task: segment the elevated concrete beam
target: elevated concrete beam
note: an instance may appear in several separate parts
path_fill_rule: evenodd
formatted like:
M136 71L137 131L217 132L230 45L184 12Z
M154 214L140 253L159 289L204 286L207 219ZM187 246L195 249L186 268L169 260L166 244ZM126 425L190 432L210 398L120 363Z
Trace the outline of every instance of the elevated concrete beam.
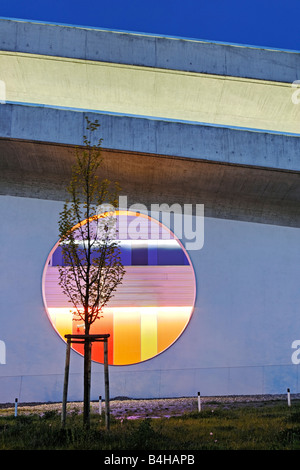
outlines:
M102 149L103 162L100 177L121 182L122 194L128 196L128 204L137 203L144 204L150 209L152 203L205 204L205 216L295 227L300 227L300 173L258 168L175 157L107 149ZM63 200L67 197L65 189L70 177L70 169L74 159L74 148L71 146L4 139L0 139L0 154L2 158L0 189L1 194L46 199Z
M9 19L0 19L0 49L6 51L14 51L91 60L137 65L212 74L270 80L291 83L300 76L300 54L296 51L286 51L266 49L250 46L215 43L190 39L164 37L139 33L133 33L67 25L59 25Z
M15 105L0 105L0 137L73 145L82 145L82 137L85 132L85 115L93 120L98 119L101 126L100 131L104 147L138 153L145 153L181 157L257 167L262 167L296 171L300 171L300 136L283 135L275 133L255 132L231 128L178 122L170 120L158 120L112 114L81 112L46 107Z
M4 52L0 52L0 64L1 78L6 84L6 102L11 103L28 103L73 109L89 110L97 112L109 112L158 119L171 119L180 122L207 123L216 125L288 133L300 134L300 106L296 104L297 91L289 84L274 81L249 79L221 75L203 74L154 68L133 66L104 62L62 58L43 55Z

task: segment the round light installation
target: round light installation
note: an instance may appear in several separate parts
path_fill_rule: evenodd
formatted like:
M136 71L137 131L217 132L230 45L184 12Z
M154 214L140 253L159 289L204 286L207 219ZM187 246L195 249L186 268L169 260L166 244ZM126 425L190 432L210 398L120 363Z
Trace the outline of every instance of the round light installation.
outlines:
M124 365L135 364L152 358L169 348L181 335L189 323L193 311L195 299L195 275L189 256L179 240L170 230L155 219L142 214L128 211L117 211L116 215L122 263L125 269L124 281L118 287L115 294L104 308L101 317L91 325L90 334L109 334L108 347L108 361L110 365ZM46 311L52 325L60 337L65 340L64 334L84 334L84 325L79 321L75 321L72 306L59 285L59 267L63 261L61 250L58 241L49 254L44 270L43 281L43 294ZM103 364L103 343L99 342L92 345L92 360ZM71 348L83 355L83 345L74 343Z

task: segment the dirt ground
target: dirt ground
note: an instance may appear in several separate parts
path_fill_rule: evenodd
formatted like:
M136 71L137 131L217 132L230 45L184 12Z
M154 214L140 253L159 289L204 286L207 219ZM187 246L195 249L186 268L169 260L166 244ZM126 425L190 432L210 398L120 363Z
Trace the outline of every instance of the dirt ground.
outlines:
M149 399L132 399L125 397L117 397L110 400L110 412L112 416L122 419L122 418L133 419L150 417L152 418L178 416L188 412L194 412L198 411L198 396L194 397L169 398ZM287 402L287 395L257 395L253 396L238 396L216 397L200 397L201 410L210 409L214 409L219 407L228 408L246 406L261 406L278 402ZM46 412L51 410L61 412L62 403L18 403L17 410L18 415L35 413L42 415ZM14 414L15 410L15 404L9 403L4 404L0 404L0 416ZM77 412L81 414L83 407L82 402L68 402L67 407L67 413ZM100 413L100 407L99 402L91 402L91 412ZM296 400L300 400L300 394L290 396L291 404ZM105 403L103 399L101 409L104 414Z

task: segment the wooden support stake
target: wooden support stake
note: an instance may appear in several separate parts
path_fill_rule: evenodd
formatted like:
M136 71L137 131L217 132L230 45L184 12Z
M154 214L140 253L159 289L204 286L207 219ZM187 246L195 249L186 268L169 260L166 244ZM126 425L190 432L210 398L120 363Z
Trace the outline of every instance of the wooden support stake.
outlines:
M109 430L110 426L110 419L109 398L109 384L108 363L108 348L107 339L105 339L104 342L104 370L105 390L105 417L106 429Z
M68 338L67 343L66 353L65 368L64 382L63 395L62 412L61 419L61 423L64 428L66 421L66 412L67 398L68 384L69 374L70 356L71 340L69 339Z
M88 372L87 376L88 384L87 390L88 396L84 398L84 404L87 402L90 408L90 394L91 370L91 342L96 341L104 341L104 367L105 389L105 411L106 429L109 429L110 425L109 396L109 387L108 364L108 345L107 340L110 335L109 334L97 335L73 335L69 334L64 336L67 340L67 345L65 366L64 387L63 392L62 413L61 417L62 427L64 427L66 422L66 413L67 397L69 374L71 343L84 343L85 346L88 345L88 360L86 365L88 368ZM85 425L89 426L89 413L90 409L88 409L86 415L86 420Z

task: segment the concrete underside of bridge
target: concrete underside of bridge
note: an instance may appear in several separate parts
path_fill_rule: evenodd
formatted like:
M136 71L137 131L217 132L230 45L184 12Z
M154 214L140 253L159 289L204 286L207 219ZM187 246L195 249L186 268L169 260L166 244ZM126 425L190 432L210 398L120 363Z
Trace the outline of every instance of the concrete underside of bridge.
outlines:
M102 149L103 160L99 176L119 182L122 188L121 193L127 195L129 204L138 203L144 204L150 209L151 204L205 204L205 216L294 227L300 227L300 172L231 164L164 155L146 154L109 149ZM13 140L2 139L0 141L0 152L2 156L1 169L1 194L24 197L37 197L42 199L65 200L67 196L66 188L71 176L71 167L74 162L75 149L71 146Z

